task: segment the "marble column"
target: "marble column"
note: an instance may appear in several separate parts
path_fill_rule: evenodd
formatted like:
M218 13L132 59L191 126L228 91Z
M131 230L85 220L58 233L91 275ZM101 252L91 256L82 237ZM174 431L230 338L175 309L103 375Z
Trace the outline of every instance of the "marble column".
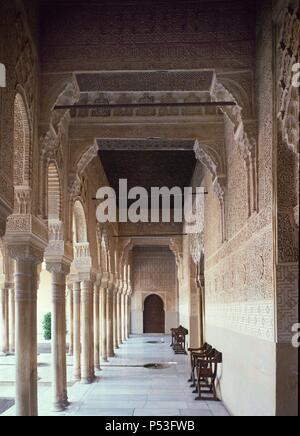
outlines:
M100 295L99 286L96 282L94 285L94 365L96 370L100 370L100 320L99 316L100 304Z
M122 331L121 314L121 296L119 291L117 294L117 328L118 330L117 333L119 347L122 343Z
M126 341L125 334L125 297L123 293L121 295L121 326L122 342L124 342Z
M127 340L129 335L128 334L128 295L125 295L124 297L124 301L125 309L124 307L125 313L125 339Z
M73 299L73 285L72 283L68 285L68 294L69 300L68 298L69 310L69 355L73 357L74 347L74 318Z
M76 281L73 286L73 317L74 315L73 322L74 344L73 352L74 358L73 357L74 373L74 380L81 380L81 286L79 281Z
M95 361L94 354L94 290L95 290L94 286L94 282L92 280L91 285L90 306L90 315L89 319L90 337L90 378L92 382L95 380L95 368L94 359Z
M37 265L38 261L24 249L25 256L16 257L15 290L16 344L16 391L15 395L16 411L16 416L37 416L38 412L37 395L37 328L36 317L37 295Z
M84 384L88 384L92 383L94 379L94 375L92 369L94 362L90 360L92 355L91 350L93 345L92 336L92 328L93 322L91 319L91 300L93 297L92 282L89 280L83 280L81 283L81 310L82 320L81 327L82 325L81 333L82 353L81 376L81 382Z
M113 292L113 337L114 349L118 349L119 347L118 338L118 334L117 315L117 294L115 289Z
M113 291L111 287L110 286L107 290L106 295L106 306L107 316L106 314L107 322L107 356L108 358L113 357L115 357L114 349L113 336L114 329L113 326Z
M15 293L14 286L12 285L9 290L9 351L10 355L15 353Z
M9 350L9 312L8 308L9 298L9 289L6 287L4 287L0 290L1 294L1 302L0 300L1 308L1 327L2 333L1 350L1 354L5 354L4 355L8 354Z
M131 295L128 295L127 308L127 331L128 339L129 339L131 332Z
M52 362L53 384L53 407L54 411L63 411L68 405L67 391L66 362L66 297L66 276L69 272L69 266L62 263L47 263L47 270L52 274L52 309L51 326L52 348Z
M100 291L100 298L101 304L100 302L101 314L101 357L104 362L107 362L107 324L106 320L107 316L107 312L106 305L107 307L106 292L106 288L101 286Z

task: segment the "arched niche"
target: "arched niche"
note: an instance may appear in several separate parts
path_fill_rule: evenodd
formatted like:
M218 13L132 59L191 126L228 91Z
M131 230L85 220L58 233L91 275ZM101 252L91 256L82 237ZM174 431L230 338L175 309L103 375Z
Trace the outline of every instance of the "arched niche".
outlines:
M88 243L87 226L85 212L82 204L81 201L77 200L74 202L73 211L73 230L74 242L78 244L83 243Z

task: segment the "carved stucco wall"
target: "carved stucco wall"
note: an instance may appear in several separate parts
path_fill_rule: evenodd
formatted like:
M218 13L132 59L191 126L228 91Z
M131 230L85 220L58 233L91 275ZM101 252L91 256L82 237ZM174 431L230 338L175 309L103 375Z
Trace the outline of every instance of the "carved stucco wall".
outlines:
M32 155L35 159L38 153L37 146L37 122L38 92L38 81L37 77L38 73L36 49L26 18L26 14L22 6L22 2L16 1L3 1L0 5L0 54L1 62L6 65L7 75L7 88L1 88L0 95L0 197L7 206L12 208L13 204L13 145L14 102L17 88L18 86L28 107L28 116L31 127ZM33 177L34 199L37 195L37 178Z
M165 324L166 332L177 324L178 312L177 283L177 276L175 260L173 253L167 248L163 247L135 247L133 251L133 287L132 310L132 327L133 333L142 333L143 327L143 312L144 302L147 297L152 294L157 294L163 299L165 312Z

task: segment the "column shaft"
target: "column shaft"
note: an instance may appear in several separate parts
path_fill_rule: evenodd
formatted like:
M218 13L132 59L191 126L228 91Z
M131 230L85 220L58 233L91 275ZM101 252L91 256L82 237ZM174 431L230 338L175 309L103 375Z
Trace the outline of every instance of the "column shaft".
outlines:
M12 354L16 353L15 352L15 291L13 287L9 290L9 352Z
M80 282L75 282L73 292L74 316L73 321L74 343L74 347L73 352L74 356L73 360L74 368L74 380L81 380L81 358L80 360L81 352L81 291Z
M124 332L125 336L126 341L128 338L128 295L125 295L124 301L125 305L125 334Z
M122 340L121 323L121 301L120 303L121 298L120 293L117 293L117 332L118 344L120 345L122 344Z
M122 342L124 342L126 340L125 335L125 298L124 294L121 294L121 326Z
M92 289L92 283L88 280L86 280L81 283L81 304L82 324L81 339L82 345L82 349L81 382L87 384L92 383L93 379L93 375L91 369L94 363L91 359L92 354L91 351L93 341L91 335L92 331L91 312L91 299L93 294Z
M0 300L1 308L1 325L2 335L1 348L1 352L6 355L9 351L9 329L8 308L8 290L7 288L3 288L0 292L1 292L1 302Z
M58 272L52 269L52 327L51 331L52 335L52 358L53 380L53 404L55 412L64 410L67 404L66 379L66 323L65 300L65 285L66 278L64 273Z
M107 362L107 324L106 320L107 316L107 311L106 306L107 308L106 293L106 288L101 288L100 290L101 304L101 356L103 361Z
M114 292L113 297L113 335L114 349L118 349L119 347L118 338L118 334L117 315L117 296L116 292Z
M100 327L99 312L100 308L99 299L99 286L95 284L94 291L94 364L96 369L100 371Z
M17 259L16 263L15 284L15 293L16 305L15 309L16 321L16 390L15 398L16 404L16 416L37 416L38 411L37 404L37 333L36 318L37 284L36 280L37 268L35 263L31 260Z
M114 357L115 355L114 351L113 336L113 294L112 290L108 289L106 294L107 304L107 308L106 306L107 312L107 356L110 357Z
M74 317L73 298L73 285L70 285L69 288L69 355L72 356L74 351Z

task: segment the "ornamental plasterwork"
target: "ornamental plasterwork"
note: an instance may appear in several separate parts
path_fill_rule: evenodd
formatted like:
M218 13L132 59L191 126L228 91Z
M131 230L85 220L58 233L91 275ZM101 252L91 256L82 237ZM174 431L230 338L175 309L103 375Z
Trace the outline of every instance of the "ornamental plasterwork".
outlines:
M202 233L197 233L190 235L190 253L193 260L195 264L199 264L201 260L201 257L204 253L204 231L200 232Z
M70 195L74 197L80 195L82 183L82 175L85 170L94 158L98 156L98 152L99 148L97 143L95 143L87 149L81 156L79 160L76 165L76 170L70 175L69 182L69 189Z

